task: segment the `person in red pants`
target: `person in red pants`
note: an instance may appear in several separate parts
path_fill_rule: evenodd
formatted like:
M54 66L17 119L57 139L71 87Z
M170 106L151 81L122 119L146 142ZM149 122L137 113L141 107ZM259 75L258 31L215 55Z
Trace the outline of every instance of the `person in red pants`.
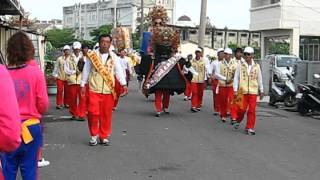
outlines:
M231 117L231 125L236 119L236 112L234 106L232 105L233 95L233 80L235 71L237 66L237 62L236 61L231 59L232 55L232 51L229 47L224 50L225 55L225 59L219 62L219 63L215 72L215 75L216 79L219 79L219 96L223 98L220 98L220 114L221 120L222 122L226 122L227 115L228 111L230 111Z
M213 76L211 77L211 81L213 96L213 109L214 115L219 115L220 113L220 96L218 92L218 88L219 80ZM214 75L216 70L219 63L219 62L224 60L224 49L220 48L217 51L217 53L218 59L212 62L210 66L211 66L211 74Z
M245 130L248 135L255 135L256 110L257 95L260 95L260 99L262 99L264 95L263 92L263 88L261 70L259 64L255 63L253 59L254 55L254 49L251 47L245 47L244 54L245 60L238 64L235 72L233 90L234 88L234 98L238 98L235 96L242 96L242 102L240 102L240 106L238 108L237 118L237 122L233 125L235 129L238 129L240 124L243 119L245 113L247 112L247 121L246 125Z
M91 137L88 145L95 146L98 144L98 137L100 140L100 144L107 146L110 144L110 137L112 130L112 118L114 103L115 98L117 98L115 90L115 76L119 81L124 91L122 96L128 92L127 83L125 77L124 71L122 68L117 56L114 52L110 51L110 47L112 42L112 36L104 34L99 36L99 49L94 51L90 51L87 55L88 59L85 64L82 72L81 89L81 95L85 95L85 85L88 81L89 86L88 119L88 124L90 132Z
M191 65L192 63L192 67L197 73L197 75L193 75L193 77L191 81L192 96L191 97L191 112L196 112L201 111L202 104L203 98L203 92L205 88L206 84L205 81L207 72L206 71L206 64L202 56L202 51L200 48L195 51L195 58L192 60Z
M65 107L68 107L68 87L66 79L66 75L64 69L65 62L70 58L71 58L70 49L71 49L69 45L65 45L63 48L63 51L64 55L59 57L56 62L54 67L53 74L53 75L56 79L57 87L56 104L56 108L58 109L62 109L64 104Z
M70 93L69 100L69 104L70 106L69 111L71 115L72 115L71 120L79 120L83 121L85 116L81 117L79 115L79 106L81 99L82 101L80 94L80 87L81 73L78 68L77 64L78 64L80 58L82 58L81 49L81 44L78 42L74 42L73 46L73 50L74 54L65 62L64 69L66 75L66 79L68 83L69 93Z
M187 57L186 65L183 67L184 73L186 77L186 78L188 81L186 83L186 88L184 93L185 97L184 95L184 101L192 100L191 99L191 95L192 91L191 86L192 73L190 72L188 66L187 68L187 64L190 64L191 66L191 60L193 59L193 55L191 54L190 53ZM190 77L190 81L189 78L187 76L189 75Z

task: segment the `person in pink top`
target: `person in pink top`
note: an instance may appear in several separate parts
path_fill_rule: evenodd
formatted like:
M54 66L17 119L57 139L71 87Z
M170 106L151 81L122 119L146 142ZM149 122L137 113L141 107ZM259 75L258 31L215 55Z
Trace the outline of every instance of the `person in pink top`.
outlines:
M18 105L14 89L14 86L11 78L5 67L2 65L0 65L0 100L1 98L0 105L0 152L10 152L16 150L19 146L21 142L21 137L20 139L21 132L20 119ZM0 166L0 180L3 180L2 171Z
M21 175L23 180L37 180L37 157L42 138L42 132L40 123L40 119L43 113L47 111L48 107L48 97L44 75L38 67L27 64L27 61L33 58L35 50L31 41L26 34L20 31L13 35L8 41L7 51L8 69L14 83L15 88L15 92L19 107L22 132L21 137L22 141L18 149L13 152L4 154L2 160L3 174L6 180L15 180L16 178L18 168L20 167Z

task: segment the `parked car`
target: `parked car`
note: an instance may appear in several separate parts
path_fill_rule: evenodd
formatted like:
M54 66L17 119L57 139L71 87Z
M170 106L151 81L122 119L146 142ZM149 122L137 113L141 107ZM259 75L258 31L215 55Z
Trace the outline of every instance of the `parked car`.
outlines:
M299 61L301 61L302 60L298 57L293 55L283 55L275 54L273 55L267 55L265 58L265 59L268 63L269 61L270 69L272 72L272 76L273 82L284 82L288 80L288 78L287 74L293 74L293 76L296 72L296 68L295 64Z

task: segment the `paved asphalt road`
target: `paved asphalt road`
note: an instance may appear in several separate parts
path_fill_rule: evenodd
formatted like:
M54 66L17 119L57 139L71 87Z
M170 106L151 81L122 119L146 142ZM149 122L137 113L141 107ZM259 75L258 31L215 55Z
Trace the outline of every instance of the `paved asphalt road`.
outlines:
M68 114L67 110L54 110L54 97L51 97L51 110L45 117L45 142L44 151L46 159L50 160L51 165L39 170L41 179L46 180L320 180L320 120L300 116L296 113L268 107L266 104L260 103L257 114L256 136L249 136L243 133L243 129L235 131L230 125L221 123L216 116L212 115L211 91L206 92L203 111L194 114L189 111L190 103L182 100L183 96L175 96L171 101L171 114L158 118L154 117L153 97L147 100L138 92L134 82L129 95L121 100L118 110L114 113L113 124L113 133L111 137L111 146L107 147L100 146L94 147L88 146L89 135L86 122L71 121L67 119Z

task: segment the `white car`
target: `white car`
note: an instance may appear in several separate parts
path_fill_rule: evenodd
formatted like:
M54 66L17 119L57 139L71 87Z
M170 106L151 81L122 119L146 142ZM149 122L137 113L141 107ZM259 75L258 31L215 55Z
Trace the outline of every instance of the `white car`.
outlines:
M269 62L270 68L272 70L273 80L275 82L283 82L286 80L288 80L288 78L287 74L294 75L296 70L295 67L296 62L301 61L301 59L300 58L293 55L267 55L265 58L265 60Z

